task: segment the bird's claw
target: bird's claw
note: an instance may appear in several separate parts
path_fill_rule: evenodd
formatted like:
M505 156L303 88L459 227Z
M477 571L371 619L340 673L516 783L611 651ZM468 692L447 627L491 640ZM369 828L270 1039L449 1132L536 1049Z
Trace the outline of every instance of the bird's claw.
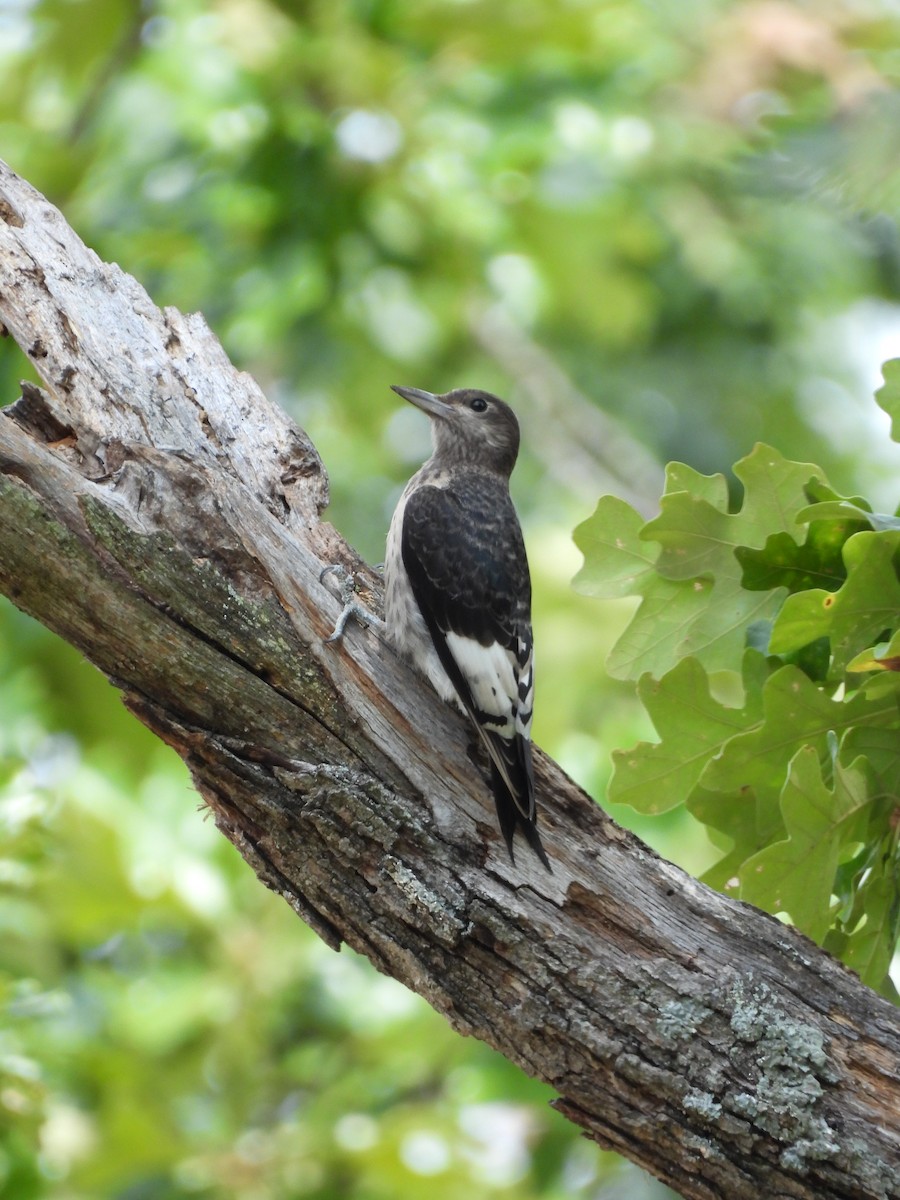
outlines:
M352 617L365 627L384 625L379 617L364 606L356 597L356 584L352 575L341 564L330 564L323 568L318 579L323 583L327 574L334 574L338 581L338 594L343 606L332 633L324 640L325 644L333 643L342 639L348 622Z

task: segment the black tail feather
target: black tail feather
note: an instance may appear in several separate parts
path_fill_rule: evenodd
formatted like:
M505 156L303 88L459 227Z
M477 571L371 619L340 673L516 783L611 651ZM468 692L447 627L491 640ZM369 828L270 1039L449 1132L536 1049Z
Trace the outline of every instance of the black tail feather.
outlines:
M532 821L535 817L534 781L530 740L518 735L508 739L481 726L479 728L495 772L505 783L508 795L523 818Z
M492 759L490 763L492 780L492 786L499 825L505 841L511 861L515 865L513 841L517 826L521 830L528 843L545 868L552 873L550 863L543 846L534 820L523 816L518 803L511 793L501 773Z

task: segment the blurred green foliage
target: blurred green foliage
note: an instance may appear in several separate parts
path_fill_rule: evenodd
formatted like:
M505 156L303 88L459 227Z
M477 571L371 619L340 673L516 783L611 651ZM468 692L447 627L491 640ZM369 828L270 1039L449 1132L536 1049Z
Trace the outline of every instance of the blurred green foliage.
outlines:
M591 601L568 590L580 560L568 533L607 490L652 516L661 488L654 463L676 458L698 472L724 471L762 438L789 459L818 462L839 491L894 509L898 456L871 398L880 362L896 352L900 277L899 15L889 0L803 5L779 0L262 0L12 0L0 8L0 154L59 206L89 245L139 278L157 302L203 311L229 351L311 434L332 477L332 521L375 562L399 488L427 451L427 423L397 404L387 384L488 387L511 400L522 418L525 449L513 482L532 561L540 677L535 737L597 796L605 797L611 751L652 733L629 686L603 675L603 663L633 611L631 600ZM123 712L100 676L5 603L0 612L3 857L0 861L0 1197L391 1197L419 1194L651 1198L663 1190L588 1146L542 1103L548 1095L481 1047L459 1041L420 1003L348 956L325 952L201 819L182 768ZM616 803L610 809L671 858L700 873L717 857L682 807L653 819ZM30 365L8 340L0 342L0 403L13 400Z

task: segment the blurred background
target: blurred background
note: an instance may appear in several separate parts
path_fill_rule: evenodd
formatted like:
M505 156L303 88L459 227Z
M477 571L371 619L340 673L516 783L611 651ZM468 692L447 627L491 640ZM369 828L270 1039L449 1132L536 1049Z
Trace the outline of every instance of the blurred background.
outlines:
M332 481L331 520L370 561L381 561L387 523L403 483L428 453L427 421L387 390L395 382L437 391L479 385L510 399L522 419L524 449L513 483L533 566L539 675L535 738L603 803L611 750L653 735L629 688L605 677L602 663L630 610L575 596L569 583L580 562L570 532L611 491L652 515L668 458L722 473L761 438L793 458L821 463L837 488L895 507L900 456L872 399L883 359L900 354L900 10L894 0L415 0L0 0L0 155L51 199L98 254L137 276L157 303L203 312L231 356L313 436ZM0 1196L5 1200L214 1200L401 1200L405 1197L655 1199L673 1193L586 1141L547 1105L553 1095L482 1046L459 1038L422 1002L345 950L335 956L262 886L204 816L181 763L125 713L107 682L74 651L0 601ZM613 815L689 870L700 871L714 858L701 827L679 810L653 822L624 809ZM0 344L0 403L13 402L30 365L8 338Z

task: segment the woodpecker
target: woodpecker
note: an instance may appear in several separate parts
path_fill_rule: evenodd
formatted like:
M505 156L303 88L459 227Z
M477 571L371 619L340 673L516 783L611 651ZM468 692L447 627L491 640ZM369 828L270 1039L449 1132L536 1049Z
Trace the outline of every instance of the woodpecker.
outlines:
M392 390L429 414L434 452L403 490L389 528L385 566L385 609L387 634L397 649L425 674L441 697L454 703L468 716L488 754L499 826L514 863L513 839L517 826L546 868L551 869L537 830L530 733L533 713L533 651L530 576L522 534L508 487L519 449L519 425L511 408L499 398L481 390L459 389L440 395L413 388L393 386Z

